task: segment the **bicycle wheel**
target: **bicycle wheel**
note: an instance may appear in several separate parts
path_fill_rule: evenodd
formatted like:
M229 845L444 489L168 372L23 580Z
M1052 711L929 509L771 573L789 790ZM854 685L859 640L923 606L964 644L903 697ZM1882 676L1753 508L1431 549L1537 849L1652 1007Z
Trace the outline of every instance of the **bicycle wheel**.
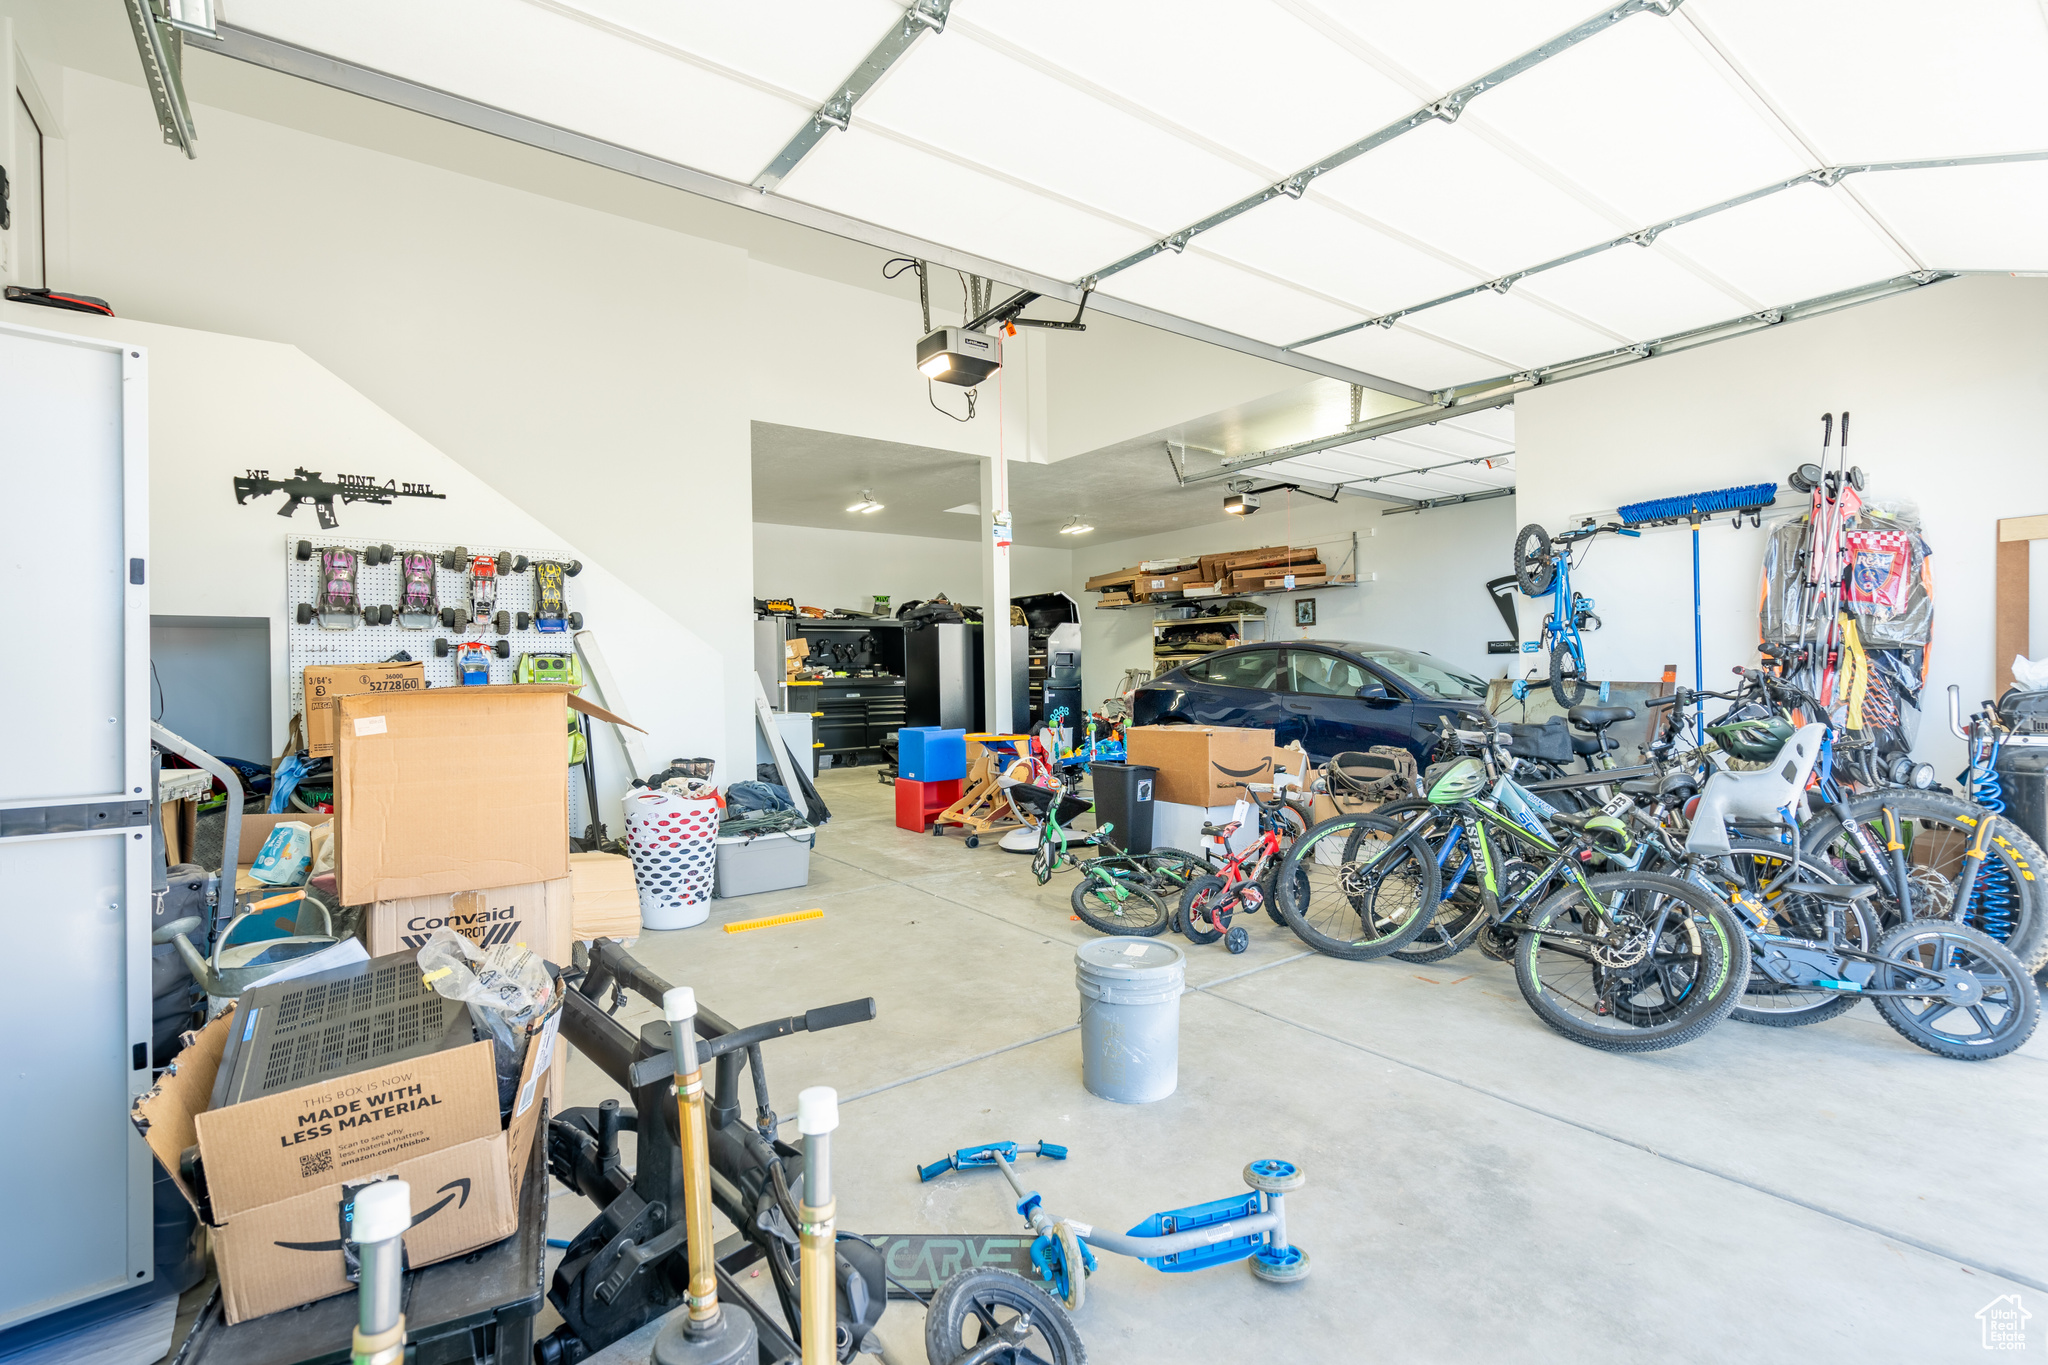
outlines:
M1088 869L1070 894L1070 907L1082 921L1100 933L1118 936L1156 936L1167 927L1170 911L1167 904L1138 880L1114 878L1105 873Z
M1406 946L1430 923L1440 896L1437 869L1425 841L1404 839L1405 827L1374 815L1341 815L1313 827L1289 849L1278 873L1278 902L1286 925L1319 953L1352 960L1368 960Z
M1219 876L1210 875L1198 878L1188 884L1182 895L1176 926L1191 941L1197 944L1210 944L1221 938L1229 929L1231 916L1235 909L1235 897L1228 882Z
M1752 945L1752 968L1743 996L1730 1017L1742 1022L1775 1027L1796 1027L1830 1020L1854 1008L1860 999L1854 993L1788 985L1771 977L1757 957L1757 945ZM1732 854L1709 869L1708 875L1724 893L1739 889L1753 904L1762 897L1763 889L1784 871L1790 852L1785 847L1765 840L1731 839ZM1762 900L1764 910L1771 918L1770 933L1811 940L1820 947L1833 941L1828 925L1830 902L1787 889ZM1866 952L1874 951L1879 935L1874 914L1860 903L1842 903L1842 945ZM1829 885L1847 884L1843 875L1831 866L1802 856L1797 879Z
M1937 1055L1960 1060L1988 1060L2008 1054L2026 1043L2039 1022L2038 992L2021 960L1990 937L1960 924L1916 919L1898 927L1881 939L1877 952L1887 960L1875 972L1868 988L1875 991L1931 990L1928 996L1874 996L1873 1002L1888 1024L1908 1040Z
M1284 926L1286 921L1279 907L1279 882L1281 863L1277 862L1260 877L1258 884L1266 914L1276 924ZM1306 873L1298 869L1295 878L1295 893L1305 903L1310 893Z
M1531 911L1515 952L1517 979L1526 1000L1543 1023L1573 1041L1606 1051L1633 1052L1661 1049L1692 1041L1731 1013L1749 973L1748 944L1732 912L1706 890L1668 876L1629 872L1589 877L1593 900L1575 882Z
M1086 1365L1086 1350L1065 1309L1038 1285L1006 1270L988 1268L960 1271L940 1285L927 1307L925 1341L929 1365L948 1365L1021 1317L1029 1318L1031 1330L1019 1344L1000 1348L987 1359L994 1365Z
M1423 837L1429 841L1439 875L1440 888L1437 911L1410 944L1389 954L1398 959L1420 965L1445 960L1464 950L1474 940L1485 914L1476 865L1470 865L1462 827L1452 821L1426 825ZM1435 807L1420 798L1386 803L1371 814L1400 822L1419 816L1426 820Z
M1568 643L1560 642L1553 646L1550 657L1549 686L1560 706L1568 709L1581 703L1588 691L1581 662L1573 654Z
M1550 592L1556 569L1551 556L1551 541L1546 529L1539 524L1529 524L1521 528L1514 543L1513 562L1518 588L1527 596L1538 597Z
M1967 904L1959 917L1953 898L1967 848L1987 810L1957 797L1900 788L1879 791L1847 804L1850 817L1870 830L1872 849L1888 857L1883 816L1890 809L1905 843L1912 918L1958 921L2002 943L2031 972L2048 965L2048 895L2044 895L2042 878L2048 877L2048 854L2007 818L2000 818ZM1904 920L1897 897L1882 889L1892 878L1869 867L1868 855L1831 812L1816 819L1802 831L1803 851L1840 869L1851 880L1879 885L1880 891L1870 902L1887 928Z

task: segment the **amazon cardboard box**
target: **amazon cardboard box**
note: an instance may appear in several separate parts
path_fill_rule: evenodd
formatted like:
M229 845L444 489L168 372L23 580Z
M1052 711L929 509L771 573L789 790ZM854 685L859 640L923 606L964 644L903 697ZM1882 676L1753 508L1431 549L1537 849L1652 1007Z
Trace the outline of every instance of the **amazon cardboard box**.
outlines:
M1181 726L1132 727L1126 734L1128 762L1158 768L1154 799L1202 808L1231 804L1244 794L1237 783L1270 783L1273 764L1273 731L1269 729Z
M629 724L560 685L493 685L410 692L345 695L338 699L335 768L339 894L343 904L354 905L558 880L569 876L567 777L563 741L563 706L601 720Z
M326 665L306 667L303 671L303 686L306 739L309 757L331 757L335 751L336 703L341 696L363 693L417 692L426 690L423 662L385 662L353 665Z
M516 1231L519 1187L544 1103L537 1080L555 1054L557 1012L530 1044L510 1121L501 1128L491 1043L481 1042L320 1082L213 1111L207 1108L229 1033L241 1023L233 1006L198 1032L159 1084L136 1102L132 1116L138 1130L188 1201L208 1219L225 1318L230 1324L354 1290L343 1251L354 1193L371 1182L398 1177L410 1185L414 1222L404 1238L409 1265L422 1267L496 1242ZM181 1175L181 1153L196 1143L206 1177L206 1208Z

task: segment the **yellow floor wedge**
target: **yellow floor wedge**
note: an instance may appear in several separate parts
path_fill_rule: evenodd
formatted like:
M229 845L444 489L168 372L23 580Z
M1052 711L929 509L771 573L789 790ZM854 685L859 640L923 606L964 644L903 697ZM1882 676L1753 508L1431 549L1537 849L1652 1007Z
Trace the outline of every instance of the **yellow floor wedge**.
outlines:
M723 926L724 932L731 934L803 921L823 918L824 912L820 907L806 910L750 920L732 922Z

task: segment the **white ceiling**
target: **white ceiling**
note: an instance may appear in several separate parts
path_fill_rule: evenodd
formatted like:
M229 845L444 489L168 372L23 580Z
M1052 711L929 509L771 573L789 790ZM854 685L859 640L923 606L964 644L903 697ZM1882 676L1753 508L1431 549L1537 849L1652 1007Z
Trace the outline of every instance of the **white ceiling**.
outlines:
M1100 279L1100 292L1427 391L1477 383L1917 272L2048 270L2048 161L1854 172L1831 184L1806 182L1494 289L1424 305L1831 165L2048 152L2048 15L2041 0L1683 0L1672 13L1636 12L1470 99L1455 121L1430 120L1186 242ZM1373 0L955 0L942 33L925 32L853 109L849 130L829 132L771 193L1045 276L1078 282L1286 179L1599 14L1588 0L1466 0L1456 6ZM905 15L893 0L785 0L768 7L671 0L223 1L223 19L238 27L744 184L753 181ZM1303 479L1435 462L1477 442L1512 448L1504 417L1473 416L1442 432L1412 432L1287 463ZM1465 470L1386 491L1456 486L1483 476Z

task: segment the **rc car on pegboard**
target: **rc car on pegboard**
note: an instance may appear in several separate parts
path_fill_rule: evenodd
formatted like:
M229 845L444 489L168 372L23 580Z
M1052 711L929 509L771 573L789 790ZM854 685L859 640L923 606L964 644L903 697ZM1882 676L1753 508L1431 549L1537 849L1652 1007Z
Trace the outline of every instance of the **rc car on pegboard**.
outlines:
M464 641L452 643L446 639L436 638L434 642L435 657L446 658L452 653L455 657L458 679L464 685L483 685L489 683L490 657L508 658L511 654L510 640L501 639L489 644L479 641Z
M429 552L409 550L399 555L400 589L395 618L400 626L411 629L427 629L433 627L438 614L436 591L436 567L434 558Z
M528 562L525 557L501 551L497 556L481 555L471 556L466 548L459 546L441 555L440 566L451 570L466 569L468 600L466 612L453 606L441 608L441 623L450 630L461 626L476 628L492 626L500 636L508 635L512 628L512 613L496 608L499 578L525 570Z
M357 580L360 568L390 562L396 551L390 545L374 545L360 551L343 546L315 547L307 540L298 541L294 556L301 562L317 561L318 580L312 602L296 605L296 620L301 626L318 622L324 629L350 629L360 621L370 625L389 624L394 616L390 605L371 607L362 603Z
M551 684L581 688L584 680L578 656L570 653L526 653L521 656L515 672L515 680L521 684Z
M570 561L538 560L533 562L535 611L531 614L524 612L518 614L518 628L524 630L531 626L544 633L559 633L583 628L582 613L566 611L565 579L578 575L583 567L579 559Z

